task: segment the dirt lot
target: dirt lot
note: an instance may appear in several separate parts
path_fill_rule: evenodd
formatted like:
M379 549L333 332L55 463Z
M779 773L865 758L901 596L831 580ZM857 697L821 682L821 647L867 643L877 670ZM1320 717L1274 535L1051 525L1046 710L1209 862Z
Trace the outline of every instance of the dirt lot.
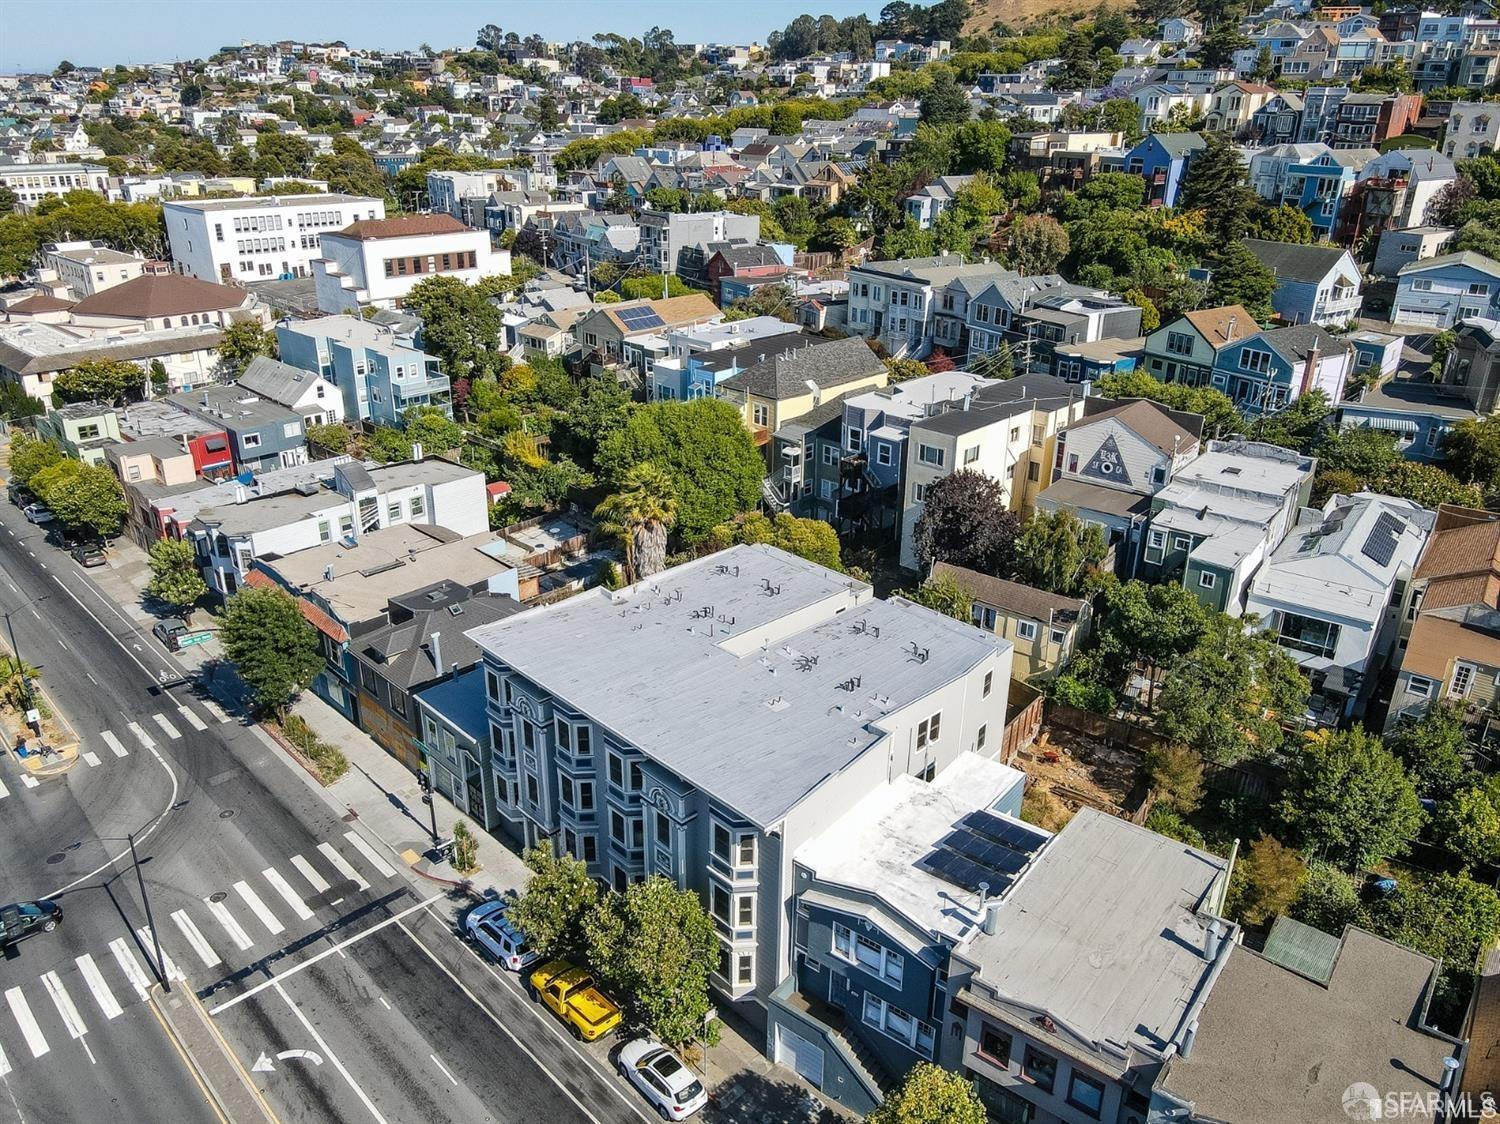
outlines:
M1096 740L1061 728L1044 727L1036 742L1018 755L1014 764L1028 775L1027 818L1050 830L1057 830L1084 804L1119 815L1128 804L1138 776L1138 759L1136 755L1115 750Z

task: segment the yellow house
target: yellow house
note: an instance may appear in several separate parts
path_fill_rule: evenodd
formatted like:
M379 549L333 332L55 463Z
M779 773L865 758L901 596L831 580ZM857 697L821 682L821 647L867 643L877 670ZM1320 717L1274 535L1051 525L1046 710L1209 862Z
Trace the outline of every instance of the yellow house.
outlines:
M886 387L890 376L884 364L858 336L829 341L807 336L788 336L766 341L764 354L743 370L718 385L718 396L740 408L746 425L750 428L758 445L763 445L780 426L805 415L827 399L856 390ZM756 351L761 345L751 344L747 350Z
M1092 618L1089 601L1056 595L1037 588L939 561L932 567L932 579L952 578L971 599L971 621L978 627L1010 641L1013 646L1012 680L1034 684L1056 677L1088 634Z

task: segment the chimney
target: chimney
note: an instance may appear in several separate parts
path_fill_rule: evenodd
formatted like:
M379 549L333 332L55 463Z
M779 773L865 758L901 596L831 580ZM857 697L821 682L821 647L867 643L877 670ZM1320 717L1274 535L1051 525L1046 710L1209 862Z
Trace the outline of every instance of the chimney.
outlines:
M1299 395L1307 393L1315 381L1320 357L1320 351L1315 345L1308 353L1306 358L1299 391Z
M234 496L236 505L246 503L247 495L246 488L241 484L236 484Z
M411 459L415 462L422 462L424 455L423 445L419 442L412 443L412 455Z
M1228 320L1226 331L1226 343L1234 341L1237 325L1237 315L1231 314Z
M1189 1058L1194 1045L1199 1024L1196 1019L1189 1024L1184 1033L1178 1052L1179 1056L1185 1059Z
M1210 922L1206 933L1204 954L1207 961L1211 963L1217 959L1221 943L1221 937L1220 922L1215 919Z
M442 670L443 666L441 655L440 631L434 631L430 634L429 643L429 647L430 653L435 670L440 674Z
M985 903L981 923L981 929L985 935L994 936L998 931L1001 904L999 901L990 901Z

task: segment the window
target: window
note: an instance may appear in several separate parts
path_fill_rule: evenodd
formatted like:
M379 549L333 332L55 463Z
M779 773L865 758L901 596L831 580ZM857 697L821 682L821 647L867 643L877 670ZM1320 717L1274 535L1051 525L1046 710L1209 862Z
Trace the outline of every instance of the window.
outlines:
M624 775L625 763L622 757L612 751L608 756L608 778L610 782L618 787L624 788Z
M917 730L917 748L924 748L930 743L938 741L940 735L940 729L941 711L923 720L919 723Z
M835 922L833 927L832 951L837 955L897 987L901 985L904 972L904 957L899 953L886 949L876 941L861 934L854 934L848 926Z
M1411 676L1408 681L1408 688L1410 692L1424 698L1431 698L1434 682L1426 677Z
M1002 1068L1008 1068L1010 1062L1013 1040L1011 1035L987 1023L983 1023L980 1030L978 1053L988 1061Z
M892 447L887 443L882 442L876 445L876 461L878 465L885 466L890 466L893 462L893 456Z
M1204 571L1200 573L1199 583L1201 588L1208 589L1214 588L1216 584L1217 578L1214 573L1208 571Z
M942 467L945 462L945 450L940 448L924 444L918 444L918 462L936 467Z
M736 960L736 971L735 982L736 986L753 984L753 956L749 953L738 953Z
M425 512L425 501L423 496L419 495L415 495L410 500L410 516L414 520L424 516Z
M846 427L846 448L853 452L860 452L863 448L863 441L864 435L862 430L852 427Z
M1057 1065L1057 1059L1034 1048L1028 1044L1024 1051L1021 1072L1022 1078L1044 1092L1051 1093L1055 1084Z
M976 445L965 449L963 453L962 463L966 466L973 463L979 459L980 453L980 446Z
M731 897L727 889L718 883L710 881L710 911L714 917L728 925L730 921Z
M1173 550L1186 551L1191 549L1192 544L1191 537L1184 535L1176 535L1173 539Z
M260 433L244 433L240 435L241 446L246 449L253 448L257 448L262 444L262 439Z
M712 851L715 856L727 864L731 861L732 836L728 828L721 824L714 823L712 829Z
M318 534L320 543L326 543L332 540L332 529L329 520L320 520L318 523Z
M754 926L754 900L753 895L746 894L736 897L736 916L735 923L737 927L744 928Z
M1017 624L1017 634L1019 639L1027 641L1031 641L1035 639L1037 635L1038 627L1037 622L1030 620L1020 620Z
M1241 350L1238 367L1242 370L1263 374L1268 371L1270 363L1270 354L1264 351L1248 349Z
M671 826L669 818L663 812L657 811L655 818L655 825L656 837L658 842L670 842L671 836Z
M1060 645L1064 643L1066 638L1066 634L1065 630L1053 628L1049 633L1049 639L1052 644L1056 645Z
M977 731L976 740L976 752L984 749L987 738L987 724L982 724Z
M1179 332L1169 332L1166 341L1166 351L1172 354L1183 355L1192 355L1194 348L1194 340L1191 334Z
M1166 538L1165 532L1157 530L1149 531L1148 538L1148 547L1151 549L1161 549L1165 548Z
M387 521L393 523L401 521L402 512L402 506L399 500L389 502L387 506Z
M821 444L821 457L822 463L826 466L834 465L839 459L837 447L831 444Z
M760 427L765 427L769 426L769 407L764 404L755 404L752 409L753 424Z
M1069 1105L1095 1118L1101 1117L1104 1088L1103 1084L1074 1071L1071 1076L1066 1100Z
M993 684L993 672L986 672L983 682L982 697L988 697L991 692Z
M912 491L912 502L915 504L920 504L925 502L925 496L929 486L921 483L914 483Z

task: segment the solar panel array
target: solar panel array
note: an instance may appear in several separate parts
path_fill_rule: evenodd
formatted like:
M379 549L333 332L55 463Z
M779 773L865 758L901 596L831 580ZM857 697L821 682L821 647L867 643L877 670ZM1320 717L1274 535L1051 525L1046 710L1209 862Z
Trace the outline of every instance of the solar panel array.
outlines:
M921 865L941 878L977 894L983 882L991 896L1004 892L1026 867L1048 836L1018 822L983 810L968 814L958 827L940 841L936 850L924 857Z
M1382 512L1363 545L1360 552L1382 566L1389 565L1406 524L1388 512Z
M645 306L620 310L616 314L620 321L629 329L633 331L664 326L665 322L654 309Z

